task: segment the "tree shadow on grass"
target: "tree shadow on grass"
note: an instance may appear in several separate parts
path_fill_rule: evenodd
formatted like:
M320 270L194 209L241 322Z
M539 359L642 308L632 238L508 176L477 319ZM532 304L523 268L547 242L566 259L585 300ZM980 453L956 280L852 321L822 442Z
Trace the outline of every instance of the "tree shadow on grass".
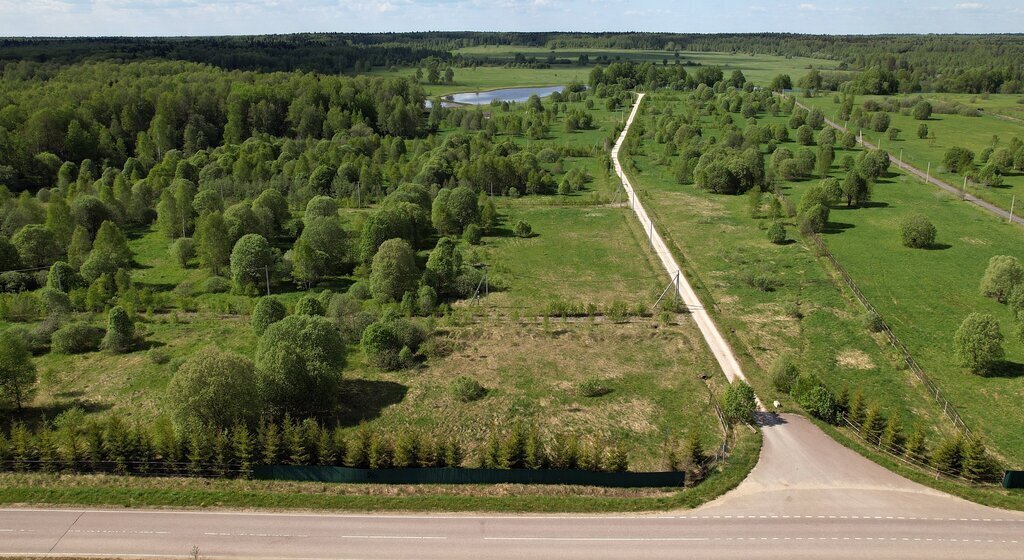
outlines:
M360 379L348 379L343 381L342 394L343 405L337 416L338 422L344 426L350 426L378 418L386 407L402 402L408 391L408 387L397 382Z
M64 412L73 408L78 408L87 414L99 413L111 409L112 405L105 403L100 403L88 400L83 400L76 396L68 400L49 403L43 406L26 407L20 412L12 412L5 421L0 422L4 428L9 429L12 422L17 421L23 422L26 427L33 429L42 424L44 420L51 421ZM72 395L80 394L80 392L75 391L61 394Z
M1018 378L1024 376L1024 364L1010 361L1002 361L986 376L988 377L1006 378L1011 379Z
M922 248L929 251L935 251L944 250L952 248L952 245L944 243L934 243Z
M846 230L851 229L856 226L853 224L838 222L833 222L829 221L826 225L822 233L832 235L841 233Z

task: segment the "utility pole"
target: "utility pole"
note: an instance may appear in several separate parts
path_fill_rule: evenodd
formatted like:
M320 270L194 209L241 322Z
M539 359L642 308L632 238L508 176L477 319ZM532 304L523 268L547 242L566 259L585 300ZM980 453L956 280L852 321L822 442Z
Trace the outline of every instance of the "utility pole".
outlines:
M265 273L266 291L266 295L269 296L270 294L269 272L269 267L265 265L264 268Z
M965 201L966 195L967 181L967 177L965 174L964 178L962 191L961 195L961 199Z
M1013 195L1011 202L1010 214L1009 215L1008 223L1012 223L1013 219L1013 215L1015 204L1015 195Z
M903 164L902 159L903 154L903 150L901 147L900 152L899 161L899 165L902 169Z
M930 162L928 162L927 170L926 175L926 184L929 183L930 183Z

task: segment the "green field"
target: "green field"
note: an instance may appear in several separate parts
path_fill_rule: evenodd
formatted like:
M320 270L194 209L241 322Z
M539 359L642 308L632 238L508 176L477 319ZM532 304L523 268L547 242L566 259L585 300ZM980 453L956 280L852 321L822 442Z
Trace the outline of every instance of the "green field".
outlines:
M680 255L689 276L744 359L744 366L763 401L778 398L787 406L792 402L784 395L777 395L766 373L772 362L781 354L795 358L801 370L815 373L835 391L863 392L867 400L881 404L885 410L899 414L907 425L920 425L938 438L950 431L946 421L910 371L898 367L899 359L880 337L871 335L861 324L863 310L837 277L802 242L775 246L766 239L767 220L749 218L746 197L710 194L690 185L678 185L667 167L646 154L662 152L651 133L643 138L642 154L634 157L638 170L633 181L670 245ZM656 93L645 99L640 123L650 123L670 106L677 111L686 103L687 94ZM746 273L768 276L776 285L768 292L749 286L743 278ZM704 117L700 120L706 134L715 135L712 119ZM762 116L759 123L784 122L784 117ZM786 226L791 239L799 235L791 221Z
M548 68L526 68L497 66L491 65L454 68L454 81L450 84L422 84L428 95L437 96L453 93L479 91L511 87L566 85L574 81L586 84L593 65L580 66L575 62L582 53L590 56L592 64L602 55L610 61L643 61L676 63L675 51L648 51L592 49L562 49L552 50L536 47L480 46L461 49L454 52L468 59L487 59L499 63L512 61L517 54L538 59L542 62L552 53L556 58L573 60L572 64L555 64ZM757 84L767 84L778 73L789 73L795 81L812 67L824 70L836 68L837 62L823 59L707 52L692 52L684 51L679 53L680 63L720 67L727 76L734 69L742 69L747 79ZM397 75L411 77L416 73L414 68L383 69L377 68L371 74L380 76ZM687 66L688 71L693 72L697 66Z
M709 399L722 393L725 382L693 323L683 315L651 315L651 307L667 281L626 207L615 199L617 185L599 164L600 147L621 116L602 107L593 109L595 129L564 132L564 113L553 120L547 139L507 138L536 150L546 146L581 147L593 155L565 157L547 166L558 176L575 168L585 169L591 178L582 191L564 195L496 196L501 222L477 247L460 241L467 262L488 265L490 293L479 300L456 301L450 316L420 320L431 334L431 352L421 367L388 373L367 365L357 342L349 346L341 410L331 419L352 431L363 425L394 434L410 429L456 435L466 444L469 457L490 432L503 432L516 423L536 424L543 434L574 434L584 441L607 445L628 441L633 468L653 470L663 468L666 437L675 440L696 431L710 449L724 439ZM230 293L201 293L208 273L193 266L184 268L168 257L168 239L153 227L130 232L130 246L138 266L134 279L138 286L155 291L165 310L139 315L139 326L148 347L123 355L95 352L73 356L46 353L35 359L41 378L39 393L28 414L33 421L51 419L67 408L80 407L92 418L113 414L148 425L165 414L164 392L180 363L210 343L251 357L258 341L247 320L253 299ZM488 390L480 401L465 404L451 396L450 383L459 374L474 378ZM272 291L291 307L305 292L288 282L276 282ZM328 278L307 293L329 289L342 291L358 277ZM579 385L588 380L599 382L610 392L600 397L581 397ZM542 316L568 305L590 317L542 320ZM345 226L354 231L369 209L342 209ZM526 239L512 235L512 226L522 219L531 224L534 234ZM634 319L620 323L606 317L613 308ZM102 327L105 316L81 314L77 317ZM362 305L367 312L380 313L383 308L369 300ZM290 239L275 240L282 252L290 249ZM712 373L706 383L699 376Z
M1018 227L1006 224L980 210L902 173L875 185L871 207L847 210L839 207L830 214L831 225L822 238L925 370L959 409L968 425L988 437L1009 464L1019 466L1024 464L1024 422L1019 405L1024 395L1024 378L1019 371L1024 360L1024 345L1017 336L1016 320L1006 306L980 295L979 284L990 257L997 255L1024 256L1021 250L1024 234ZM999 319L1006 339L1004 346L1008 363L1002 374L986 378L971 375L957 365L953 353L953 336L964 317L972 312L991 313ZM937 248L919 251L901 246L899 227L902 217L916 213L926 214L938 229ZM807 185L793 186L794 197Z
M890 113L891 127L900 129L899 140L890 141L887 133L864 131L865 138L898 157L902 152L904 161L924 171L930 167L932 175L958 188L964 186L964 175L948 173L941 165L945 152L952 147L963 147L975 152L976 162L981 162L978 157L985 148L993 146L994 138L998 139L997 147L1007 147L1013 138L1024 138L1024 121L1020 121L1020 112L1024 106L1017 103L1021 96L1009 95L989 95L987 100L977 96L962 94L915 94L896 98L901 99L922 97L931 101L948 101L961 103L967 107L981 109L984 113L978 117L934 113L927 121L918 121L908 114ZM1014 199L1019 203L1024 202L1024 174L1014 173L1004 176L1004 184L999 187L988 187L968 181L966 191L1009 211ZM833 102L832 95L823 93L819 97L799 100L804 104L820 108L832 119L839 107ZM918 125L927 124L930 133L936 134L934 139L920 139L917 135ZM854 103L860 105L867 99L884 100L883 96L858 96Z

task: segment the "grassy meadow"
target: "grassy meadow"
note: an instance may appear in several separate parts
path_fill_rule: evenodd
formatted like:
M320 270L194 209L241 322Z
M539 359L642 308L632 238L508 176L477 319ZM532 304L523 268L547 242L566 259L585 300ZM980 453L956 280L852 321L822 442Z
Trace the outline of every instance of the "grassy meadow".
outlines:
M653 258L627 207L615 200L618 184L599 162L600 148L621 117L600 105L594 107L595 129L565 132L562 112L551 125L549 137L529 144L596 148L590 156L565 157L547 166L558 176L581 167L591 177L582 190L567 195L495 196L501 223L476 246L458 242L467 262L487 264L491 289L484 298L454 302L450 315L422 321L432 333L430 356L418 367L392 373L368 366L357 343L349 345L341 409L333 420L353 431L363 424L395 434L412 428L427 433L458 434L470 453L491 431L502 433L516 423L535 423L543 433L571 433L583 440L610 445L627 441L633 469L657 470L664 466L664 443L694 431L713 449L724 439L709 399L720 397L726 383L693 323L684 315L651 314L651 307L668 280ZM129 232L129 244L137 260L133 281L167 301L167 311L141 312L137 320L146 347L124 355L96 352L72 356L48 353L34 359L40 372L39 392L28 414L33 423L76 406L95 418L117 413L131 422L150 423L165 415L164 393L179 364L211 343L252 357L258 340L248 322L253 299L230 293L206 293L198 288L210 277L193 262L184 268L168 256L168 239L153 227ZM466 404L452 396L451 381L461 375L472 377L486 387L486 397ZM568 304L600 316L615 307L634 317L625 321L611 320L606 316L544 319L551 309ZM291 308L306 291L288 282L277 282L271 291ZM307 291L344 291L357 277L330 278ZM342 208L341 212L352 233L369 209ZM532 224L532 237L514 237L512 227L520 219ZM606 395L582 397L581 386L587 381L603 386ZM79 316L102 327L105 314ZM291 247L288 239L273 241L283 253ZM381 309L371 301L363 305L374 312ZM508 137L525 146L526 138ZM421 250L421 266L430 251Z
M929 162L932 175L958 188L964 187L964 175L948 172L942 165L944 155L951 147L964 147L974 152L978 163L981 152L989 147L1007 147L1013 137L1024 139L1024 106L1018 103L1022 96L1010 95L990 95L986 97L962 94L915 94L896 97L916 99L921 97L934 103L938 101L958 102L967 107L982 110L981 117L934 113L927 121L916 121L910 114L890 113L891 127L901 130L897 141L890 140L887 133L865 131L865 138L897 157L901 152L904 161L924 171L928 168ZM1024 202L1024 174L1012 173L1004 177L1004 184L998 187L989 187L968 181L966 191L1008 211L1016 198L1018 210ZM839 108L834 102L831 94L823 93L812 99L800 98L801 103L822 109L831 119ZM917 135L918 126L924 123L935 138L920 139ZM867 99L884 100L884 96L857 96L855 105L862 105Z

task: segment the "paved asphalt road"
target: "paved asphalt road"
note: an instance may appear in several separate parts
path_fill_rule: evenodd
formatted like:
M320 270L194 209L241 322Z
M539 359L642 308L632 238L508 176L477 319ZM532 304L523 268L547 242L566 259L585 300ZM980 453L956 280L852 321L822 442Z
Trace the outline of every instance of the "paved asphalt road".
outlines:
M0 556L187 557L196 546L202 558L471 559L599 559L603 558L814 559L1024 559L1024 514L983 507L946 495L897 476L840 445L801 416L760 413L764 442L758 465L737 489L697 510L661 515L613 516L348 515L190 511L0 509ZM730 380L743 377L731 351L683 277L678 288ZM670 274L679 269L624 178L634 211L652 234L651 242Z
M836 443L802 417L766 415L765 442L760 463L738 489L701 508L676 514L621 516L353 515L181 511L0 509L0 555L162 557L186 558L195 545L203 558L482 559L722 558L731 560L764 558L963 559L995 560L1024 558L1024 515L977 506L902 479Z
M900 160L895 156L889 155L891 163L922 180L938 187L965 201L975 205L1005 221L1009 221L1024 226L1024 219L1019 215L1012 215L1007 211L981 199L930 175L925 171L912 166ZM826 118L825 122L838 131L845 132L845 127ZM869 149L876 149L875 145L861 138L859 142ZM797 105L806 110L810 110L807 106L797 101Z

